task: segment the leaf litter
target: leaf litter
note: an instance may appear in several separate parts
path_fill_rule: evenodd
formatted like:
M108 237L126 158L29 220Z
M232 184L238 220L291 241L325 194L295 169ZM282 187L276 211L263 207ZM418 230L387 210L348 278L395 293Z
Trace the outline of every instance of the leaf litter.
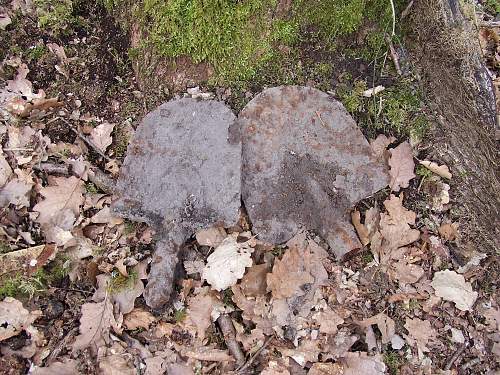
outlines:
M419 154L406 142L395 144L396 138L383 135L370 142L375 157L389 166L391 194L381 195L358 204L350 215L362 247L340 262L333 260L324 239L311 232L300 232L280 247L260 240L258 234L249 232L248 219L244 214L236 227L223 228L219 225L199 231L186 245L185 274L179 280L172 304L160 312L144 305L143 290L152 256L153 231L146 226L115 217L109 209L111 198L94 177L95 170L116 172L119 162L114 159L120 124L115 118L85 112L72 99L47 97L43 89L28 81L29 68L20 61L14 64L17 72L0 92L1 113L8 126L2 126L2 150L0 154L0 194L3 210L0 233L7 248L1 256L2 273L16 277L24 288L37 288L47 276L36 272L64 273L63 282L49 285L47 290L30 299L5 297L0 303L0 343L3 356L22 358L34 374L55 373L162 374L237 373L236 358L221 331L220 316L227 316L234 327L234 339L246 360L244 373L283 374L384 374L393 363L386 358L398 358L398 373L440 373L462 344L468 347L451 368L466 365L474 358L483 358L499 355L500 307L494 293L485 293L481 286L482 266L492 258L473 254L458 261L451 256L462 243L459 223L449 215L451 174L445 164L424 160L419 163L436 174L422 181L423 201L433 212L425 219L413 201L415 174L414 156ZM94 149L79 138L53 139L43 124L62 116L111 160L105 162ZM71 74L74 62L58 44L46 46L57 55L59 78ZM90 121L97 122L89 129L84 126Z

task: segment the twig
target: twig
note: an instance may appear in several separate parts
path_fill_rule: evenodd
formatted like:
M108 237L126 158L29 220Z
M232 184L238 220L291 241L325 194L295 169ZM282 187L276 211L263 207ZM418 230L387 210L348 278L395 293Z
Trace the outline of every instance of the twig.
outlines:
M398 75L402 75L402 73L399 62L399 58L397 53L390 38L391 37L386 36L386 42L388 43L391 56L392 59Z
M395 10L395 6L393 0L389 0L391 5L392 15L392 32L391 36L392 38L395 34L396 17Z
M267 346L270 342L272 340L273 336L269 336L266 340L262 346L255 352L245 364L237 369L236 372L240 374L244 372L245 370L249 368L254 361Z
M238 366L244 365L245 361L245 355L241 349L239 344L236 339L236 332L232 321L228 314L221 314L217 321L221 330L223 334L226 345L231 353L234 357Z
M403 11L401 14L400 18L401 20L407 17L408 15L409 14L414 2L414 0L411 0L407 6Z
M111 159L106 155L89 139L82 133L80 131L73 127L73 125L69 123L65 118L59 117L59 119L63 121L66 125L67 124L70 129L90 147L103 158L107 161L111 161Z
M450 370L453 365L461 354L464 352L468 345L468 342L465 342L461 347L457 349L453 355L447 363L444 369L445 370Z
M78 331L79 327L75 327L67 333L52 351L46 361L47 366L48 366L55 360L56 360L60 353L66 346L69 341L75 336Z
M88 179L101 190L106 193L111 194L114 192L115 186L114 180L105 173L97 168L90 168L88 174ZM71 167L66 164L57 164L45 162L34 166L34 169L48 174L71 175Z

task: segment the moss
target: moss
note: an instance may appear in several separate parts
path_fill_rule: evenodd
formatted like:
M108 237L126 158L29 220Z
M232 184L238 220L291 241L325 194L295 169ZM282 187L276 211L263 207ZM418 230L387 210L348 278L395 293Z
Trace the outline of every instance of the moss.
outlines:
M187 313L186 309L182 308L178 310L175 310L174 315L174 319L176 323L179 323L183 321L187 317Z
M142 47L136 48L128 52L132 59L140 56L142 48L152 46L161 55L171 58L189 56L194 63L207 62L213 67L215 74L211 83L218 84L223 82L227 84L244 81L248 82L259 76L259 71L273 65L277 58L282 61L294 56L283 56L282 51L308 41L304 37L313 30L313 34L324 41L323 46L328 50L335 50L337 38L356 31L366 18L377 21L392 22L392 15L389 3L381 0L296 0L290 8L276 11L280 8L277 0L144 0L140 3L133 4L128 0L102 0L108 9L127 8L134 13L134 20L140 20L144 34L148 36ZM376 38L369 38L369 42L378 46L381 39L380 35Z
M129 272L128 276L125 276L116 270L111 273L111 279L108 288L108 290L111 294L116 293L125 289L130 288L136 283L138 277L138 273L134 271Z
M96 185L91 182L86 182L85 185L85 189L87 193L96 194L100 191L99 190L96 186Z
M72 26L78 23L79 20L73 15L73 9L74 7L73 0L35 0L34 4L36 8L36 13L38 17L38 26L42 29L49 30L58 35L68 33Z
M383 359L388 369L389 374L393 375L397 375L399 370L399 368L401 365L401 359L397 352L392 351L388 351L383 354Z
M35 62L39 60L47 53L47 48L43 45L37 45L28 49L26 56L30 62L35 60Z
M490 13L494 15L496 15L500 13L500 1L498 0L485 0L483 3L483 7Z
M362 92L366 89L367 85L365 81L356 81L354 87L349 89L346 85L340 86L337 91L337 95L343 103L347 110L357 118L359 124L367 129L371 136L377 133L383 132L394 135L398 137L409 137L415 141L421 140L426 133L429 127L427 119L422 110L422 101L419 89L412 84L412 82L402 80L371 98L363 97Z
M4 241L0 241L0 254L4 254L9 252L12 251L8 243Z

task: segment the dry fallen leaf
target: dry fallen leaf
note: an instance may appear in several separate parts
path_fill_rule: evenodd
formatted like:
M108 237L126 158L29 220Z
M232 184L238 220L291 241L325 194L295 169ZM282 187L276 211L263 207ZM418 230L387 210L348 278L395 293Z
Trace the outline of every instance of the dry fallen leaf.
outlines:
M105 152L107 148L112 144L112 139L111 134L114 128L114 124L107 123L103 123L93 128L90 137L93 143L103 152Z
M220 291L236 284L237 281L243 277L246 268L252 265L251 253L253 252L253 248L249 247L247 243L238 243L235 235L230 235L221 243L207 259L207 263L203 271L202 276L214 289Z
M187 310L187 315L185 324L190 331L197 334L198 338L202 341L205 337L205 332L212 323L212 313L218 304L217 299L209 293L208 288L203 288L197 295L190 298ZM193 327L193 330L188 328Z
M3 153L0 147L0 187L4 186L7 182L11 176L13 172Z
M34 183L24 180L16 178L10 181L1 189L0 194L0 206L4 207L11 204L18 208L30 206L29 197Z
M440 235L444 240L451 241L455 240L458 236L458 223L443 223L438 229L438 231Z
M454 302L457 308L462 311L470 311L472 308L478 296L477 292L473 291L471 284L466 282L464 276L450 270L435 272L431 285L434 289L437 296L442 298L445 300Z
M48 367L35 367L32 373L30 374L35 375L74 375L79 373L77 368L78 362L75 360L67 358L64 362L59 362L59 361L51 363Z
M266 278L268 271L269 273L269 268L267 264L260 264L258 265L254 265L251 267L249 269L242 279L241 284L240 282L241 289L246 296L252 296L265 295L267 288Z
M311 284L315 281L312 276L306 269L303 256L300 253L298 247L293 247L286 251L281 260L277 259L274 264L272 272L267 275L267 289L272 292L273 297L277 299L290 297L296 294L299 295L305 294L301 287L306 284Z
M143 309L139 308L134 308L130 313L124 315L124 319L123 323L128 330L134 330L138 328L143 328L147 330L152 323L156 320L154 316L149 312Z
M226 237L226 232L224 228L218 227L209 227L211 228L202 229L196 232L196 240L200 246L205 246L215 247L219 246Z
M19 334L24 330L29 329L31 325L36 319L42 315L41 311L38 310L31 312L24 308L21 302L11 297L7 297L2 301L0 303L0 341L2 341Z
M447 179L451 179L452 175L446 165L441 165L440 167L437 163L426 160L422 161L419 161L420 164L424 166L431 171L439 176Z
M412 319L410 318L406 318L405 327L408 330L409 334L406 338L411 345L415 345L423 352L429 351L427 345L436 339L437 335L437 331L433 328L428 320L423 320L416 318Z
M386 344L390 342L395 334L395 321L383 313L381 313L369 318L364 320L359 323L363 327L372 326L370 325L376 324L378 328L382 335L382 344Z
M137 372L133 364L129 364L129 362L124 355L116 354L112 354L99 360L99 368L102 374L111 375L136 375Z
M369 232L369 231L366 227L366 226L361 223L361 218L360 213L357 209L351 213L351 219L352 223L355 228L361 243L364 246L368 245L370 241Z
M381 375L385 374L386 367L380 354L370 356L364 352L350 352L345 355L341 360L341 362L344 366L343 375Z
M80 319L80 332L72 346L73 352L84 349L92 345L99 347L103 345L110 340L109 336L110 330L121 333L121 325L115 318L113 311L113 307L109 299L107 298L98 303L87 303L83 304L81 309L82 315Z
M377 158L381 160L385 160L386 150L388 146L392 143L396 141L396 137L388 137L382 134L378 135L376 139L372 140L370 140L370 145L372 149L373 153Z
M52 224L52 220L56 218L61 212L63 210L70 210L77 218L80 210L80 206L84 201L82 193L83 187L83 182L79 179L73 176L68 178L62 177L55 177L53 180L54 184L41 189L40 193L45 199L34 206L33 210L40 213L37 220L41 225Z
M405 188L409 186L409 181L415 177L414 171L415 165L413 159L412 150L410 144L406 141L394 148L389 150L391 154L389 161L390 170L389 173L391 178L390 185L392 191L398 192L401 188Z

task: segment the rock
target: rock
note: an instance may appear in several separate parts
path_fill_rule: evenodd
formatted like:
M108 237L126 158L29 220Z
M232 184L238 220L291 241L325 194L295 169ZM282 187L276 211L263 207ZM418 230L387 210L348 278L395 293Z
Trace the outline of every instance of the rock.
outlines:
M152 307L160 307L168 301L174 280L174 270L177 264L177 252L186 238L196 231L216 224L229 226L235 224L239 218L241 146L237 141L228 141L228 130L235 120L234 114L222 103L215 101L198 101L188 97L163 104L145 117L139 126L129 147L117 184L117 196L112 206L113 212L125 218L148 223L155 229L161 239L157 247L145 293L146 302Z
M350 251L361 246L351 226L348 213L355 203L388 185L387 167L375 158L368 143L354 121L341 104L324 93L313 88L296 86L282 86L268 89L257 96L242 110L237 121L242 143L242 197L252 223L254 233L259 233L259 239L277 244L286 242L301 228L316 230L327 241L335 255L340 258Z

